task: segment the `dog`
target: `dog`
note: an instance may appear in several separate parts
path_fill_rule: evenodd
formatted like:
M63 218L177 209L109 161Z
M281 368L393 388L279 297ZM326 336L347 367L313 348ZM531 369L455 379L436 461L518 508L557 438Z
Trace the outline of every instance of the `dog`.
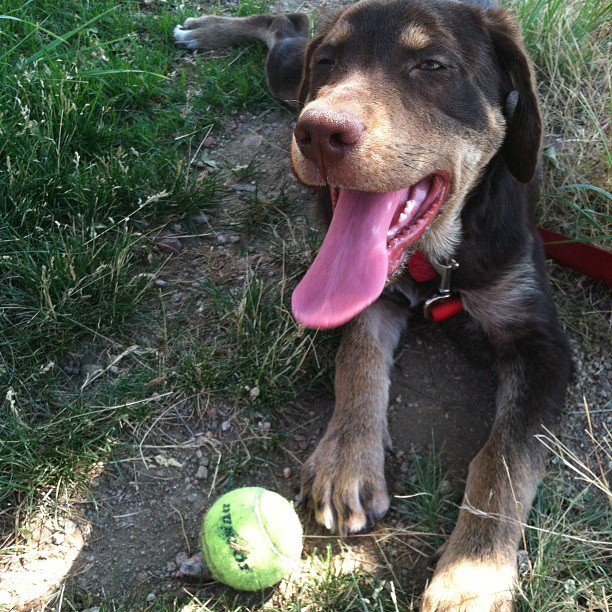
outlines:
M257 40L267 44L266 75L271 92L299 111L291 143L291 165L297 180L318 190L319 205L328 227L321 249L291 298L294 317L305 326L322 329L345 326L336 359L334 412L325 434L302 470L301 498L312 505L318 523L347 536L383 518L390 505L384 474L385 449L391 445L386 416L393 354L411 311L432 297L442 296L431 283L418 282L410 273L410 262L416 249L438 270L445 287L461 298L468 334L484 338L494 353L498 384L495 419L489 439L471 462L460 515L422 598L422 610L511 610L516 577L516 547L544 465L545 450L535 437L545 428L554 430L560 418L571 368L568 345L555 313L546 273L542 246L530 216L538 191L535 177L540 157L542 127L533 69L513 15L485 0L366 0L343 8L322 23L314 37L309 36L310 21L302 14L270 14L239 18L209 16L188 20L174 30L175 43L189 49L211 49Z

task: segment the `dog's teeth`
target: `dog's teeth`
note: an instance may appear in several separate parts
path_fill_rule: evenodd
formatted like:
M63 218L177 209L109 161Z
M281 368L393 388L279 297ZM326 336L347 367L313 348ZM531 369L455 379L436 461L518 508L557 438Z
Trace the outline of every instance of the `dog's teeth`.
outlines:
M401 213L399 217L399 221L402 222L404 222L408 217L408 215L404 213Z
M411 214L415 209L417 206L416 202L413 200L408 200L406 203L404 210L404 213L407 215Z

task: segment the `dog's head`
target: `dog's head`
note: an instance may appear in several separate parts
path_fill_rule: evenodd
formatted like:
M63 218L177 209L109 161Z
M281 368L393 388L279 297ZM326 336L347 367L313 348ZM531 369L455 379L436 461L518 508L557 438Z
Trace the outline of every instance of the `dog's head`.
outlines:
M451 256L461 236L460 215L464 202L494 156L499 153L518 182L529 182L534 174L540 148L541 126L532 68L521 41L516 21L503 10L459 2L406 0L368 0L346 8L321 28L306 50L303 77L299 93L299 115L291 145L292 168L300 181L310 186L330 186L334 214L320 253L293 295L293 312L299 321L310 327L329 328L345 323L378 298L389 278L399 273L407 255L419 245L432 260L442 261Z

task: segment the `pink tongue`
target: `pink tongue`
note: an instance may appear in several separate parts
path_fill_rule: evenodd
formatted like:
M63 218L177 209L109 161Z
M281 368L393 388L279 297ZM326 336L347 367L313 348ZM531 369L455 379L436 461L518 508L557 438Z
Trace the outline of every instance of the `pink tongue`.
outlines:
M370 193L341 188L331 223L317 257L292 295L292 310L296 320L307 327L319 329L329 329L346 323L372 303L379 297L385 285L388 271L387 234L395 212L408 196L408 189L385 193Z

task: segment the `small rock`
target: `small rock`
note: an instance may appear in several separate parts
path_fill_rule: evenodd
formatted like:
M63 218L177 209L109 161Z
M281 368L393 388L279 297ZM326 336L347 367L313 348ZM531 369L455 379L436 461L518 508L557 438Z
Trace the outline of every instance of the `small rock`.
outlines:
M227 241L226 237L220 234L218 234L216 239L218 244L222 245L226 243Z
M292 471L290 467L285 467L283 470L283 477L287 479L291 477L292 473Z
M205 466L199 466L194 478L203 480L208 478L208 468Z
M178 567L179 567L189 559L189 557L188 553L184 551L181 551L175 555L175 562L177 566Z
M207 573L207 568L205 567L201 553L199 553L190 558L185 559L181 564L177 573L177 577L182 579L195 581L204 578Z
M52 535L52 540L55 545L59 545L63 544L65 540L65 536L62 532L57 532Z
M399 395L395 398L395 402L399 404L402 402L402 397L403 396Z
M235 244L239 242L240 240L240 236L234 235L233 235L229 237L229 239L230 243Z
M249 390L249 396L251 400L253 400L257 399L260 395L260 391L259 387L255 386Z
M156 388L160 386L164 383L166 379L165 375L164 375L157 377L148 381L146 387L150 389Z
M170 237L165 237L157 241L157 247L161 250L167 252L173 253L177 253L181 251L183 247L181 242L178 238Z
M198 499L198 495L195 493L188 495L187 499L189 503L193 503L197 501Z
M160 454L154 457L155 462L159 465L163 467L171 467L182 468L183 464L171 457L166 457Z
M172 228L174 231L179 233L183 231L183 227L182 226L180 223L177 223L172 225Z
M154 283L156 286L160 287L164 287L168 284L167 283L165 280L161 279L156 279Z
M120 370L117 366L113 365L108 368L108 369L111 374L115 375L119 374Z
M155 599L156 597L154 593L149 593L146 598L146 600L148 603L152 603Z
M239 183L231 185L231 189L236 192L241 192L252 193L256 192L257 188L256 185L254 185L246 183Z
M176 571L177 567L176 563L172 561L166 563L166 571L171 573Z
M215 145L216 144L216 140L213 137L209 136L205 138L202 144L205 147L211 147Z
M263 140L262 136L257 134L249 134L242 140L242 144L246 147L251 148L259 148Z
M258 426L264 431L269 431L271 427L271 423L267 421L263 422L259 422Z
M231 425L230 421L223 421L221 424L221 430L224 431L224 432L229 430L231 426Z

